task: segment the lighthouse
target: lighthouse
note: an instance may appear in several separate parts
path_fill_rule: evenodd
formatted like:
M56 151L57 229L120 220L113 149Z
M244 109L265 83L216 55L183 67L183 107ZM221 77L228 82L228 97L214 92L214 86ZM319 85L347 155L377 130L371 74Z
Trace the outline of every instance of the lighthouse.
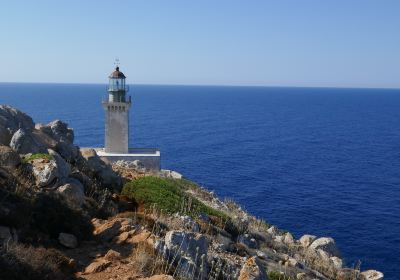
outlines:
M102 102L105 113L105 143L104 148L94 148L98 156L106 162L111 163L119 161L132 162L136 165L141 166L152 171L159 171L161 167L160 159L161 155L160 150L156 148L147 148L129 147L129 136L132 133L129 128L129 113L132 103L131 96L128 95L129 87L126 83L126 76L121 72L117 61L115 69L108 77L107 96Z
M126 77L120 70L118 65L109 77L108 90L107 88L108 94L107 99L103 103L103 107L105 111L105 153L118 153L127 154L129 151L129 112L131 105L131 97L127 95L129 88L126 84Z

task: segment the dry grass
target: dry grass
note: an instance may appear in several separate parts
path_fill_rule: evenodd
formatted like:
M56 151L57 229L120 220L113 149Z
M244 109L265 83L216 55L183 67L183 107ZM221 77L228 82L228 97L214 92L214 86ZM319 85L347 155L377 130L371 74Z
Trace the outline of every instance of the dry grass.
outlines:
M41 247L36 248L31 246L27 246L19 244L6 244L8 245L0 250L0 279L19 279L23 280L28 279L32 280L55 279L75 279L73 275L73 270L69 264L69 259L55 249L48 249Z

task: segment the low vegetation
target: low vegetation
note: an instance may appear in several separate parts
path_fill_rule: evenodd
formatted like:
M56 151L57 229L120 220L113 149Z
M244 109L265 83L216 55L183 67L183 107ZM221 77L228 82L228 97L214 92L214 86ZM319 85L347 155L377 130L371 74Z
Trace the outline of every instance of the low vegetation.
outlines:
M73 270L69 264L69 259L60 252L54 249L48 249L41 247L36 248L36 247L26 245L10 243L7 247L0 247L0 279L38 280L49 279L67 280L68 279L76 279L73 274Z
M122 194L136 201L139 205L143 205L146 207L154 207L157 209L167 213L180 213L195 217L202 213L224 219L227 218L226 214L213 208L209 207L197 199L184 191L195 186L194 184L186 180L174 179L167 179L149 176L136 179L126 184L122 190Z
M23 158L22 162L27 163L32 161L36 159L42 159L49 160L53 159L52 155L44 153L35 153Z

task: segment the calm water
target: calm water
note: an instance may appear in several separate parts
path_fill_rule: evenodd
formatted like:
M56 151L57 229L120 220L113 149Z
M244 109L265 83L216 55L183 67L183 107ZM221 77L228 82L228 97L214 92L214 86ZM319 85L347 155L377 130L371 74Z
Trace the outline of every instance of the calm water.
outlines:
M187 177L215 191L221 196L235 199L250 212L294 233L298 237L305 233L334 237L349 266L360 259L362 269L375 268L384 272L387 279L398 279L400 270L400 90L277 88L166 86L132 86L133 107L131 113L131 145L141 147L161 147L163 168L173 169L183 173ZM81 146L101 146L103 142L103 112L100 102L105 93L105 85L0 84L0 103L13 105L31 115L36 122L48 122L57 118L64 120L75 129L76 143Z

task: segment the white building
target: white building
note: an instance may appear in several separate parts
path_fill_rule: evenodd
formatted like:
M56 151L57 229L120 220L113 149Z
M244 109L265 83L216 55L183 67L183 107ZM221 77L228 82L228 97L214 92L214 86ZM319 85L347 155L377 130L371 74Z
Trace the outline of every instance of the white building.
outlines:
M160 150L153 148L129 148L129 138L130 134L129 127L129 111L132 104L131 96L126 95L130 88L126 85L125 76L116 66L116 68L109 77L108 94L107 98L102 102L105 113L105 145L104 149L97 149L97 154L105 160L111 162L119 160L133 161L138 159L147 169L154 170L160 170Z

